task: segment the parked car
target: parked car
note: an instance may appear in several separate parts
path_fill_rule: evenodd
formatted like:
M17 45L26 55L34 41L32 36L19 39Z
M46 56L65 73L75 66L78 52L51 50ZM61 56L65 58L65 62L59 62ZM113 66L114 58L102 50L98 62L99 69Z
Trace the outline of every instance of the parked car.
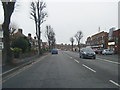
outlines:
M51 52L53 54L58 54L58 50L56 49L52 49Z
M96 53L90 48L82 48L80 51L80 58L89 58L96 59Z
M102 52L103 55L110 55L114 54L114 51L109 49L104 49Z

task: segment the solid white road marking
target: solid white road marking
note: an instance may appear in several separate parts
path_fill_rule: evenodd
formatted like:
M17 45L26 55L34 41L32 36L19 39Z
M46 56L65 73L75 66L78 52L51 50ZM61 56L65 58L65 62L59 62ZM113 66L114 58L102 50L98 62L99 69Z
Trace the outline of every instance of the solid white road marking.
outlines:
M18 67L11 69L1 74L0 75L3 75L16 69L20 67L19 65Z
M97 59L109 62L116 64L120 64L120 63L113 61L112 61L105 59L97 58Z
M87 66L83 64L82 65L93 72L97 72L96 71Z
M74 59L78 64L79 62L79 61L75 59Z
M119 87L120 87L120 85L112 80L109 80L110 82Z

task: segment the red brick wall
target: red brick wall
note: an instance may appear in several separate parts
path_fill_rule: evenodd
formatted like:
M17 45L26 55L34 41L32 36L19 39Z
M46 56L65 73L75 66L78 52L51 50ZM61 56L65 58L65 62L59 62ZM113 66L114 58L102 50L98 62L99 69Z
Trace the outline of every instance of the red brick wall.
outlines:
M120 53L120 29L119 29L113 32L113 34L114 36L118 37L118 43L116 43L117 47L116 46L116 51Z

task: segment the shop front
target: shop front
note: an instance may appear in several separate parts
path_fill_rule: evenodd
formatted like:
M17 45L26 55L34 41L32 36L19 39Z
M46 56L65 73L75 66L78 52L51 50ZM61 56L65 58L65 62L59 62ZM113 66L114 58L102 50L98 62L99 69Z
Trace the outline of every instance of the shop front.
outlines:
M115 51L115 42L114 41L112 42L108 42L108 49Z

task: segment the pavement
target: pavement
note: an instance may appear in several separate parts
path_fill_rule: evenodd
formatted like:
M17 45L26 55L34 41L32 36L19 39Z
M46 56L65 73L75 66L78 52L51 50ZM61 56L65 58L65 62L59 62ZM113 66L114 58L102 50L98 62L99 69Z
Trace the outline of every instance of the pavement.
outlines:
M19 61L18 65L16 65L6 64L2 66L2 73L3 73L10 70L20 66L26 63L34 61L34 60L40 56L36 55L34 56L28 57L24 59L19 60Z
M119 64L116 60L115 62L117 63L111 63L115 61L110 62L108 57L105 60L100 57L95 60L91 59L83 59L79 58L79 54L74 52L66 51L59 51L59 54L54 55L50 54L47 55L42 57L43 58L37 58L36 61L14 72L4 78L3 77L2 84L3 88L110 88L114 90L118 90L118 89L120 86L118 82L118 68ZM104 61L107 59L108 61Z
M19 60L18 58L19 63L17 65L7 64L1 65L0 68L1 70L0 75L2 75L10 73L13 71L25 66L33 62L38 58L40 58L45 55L49 53L47 52L42 55L40 56L37 55L29 57L22 59Z

